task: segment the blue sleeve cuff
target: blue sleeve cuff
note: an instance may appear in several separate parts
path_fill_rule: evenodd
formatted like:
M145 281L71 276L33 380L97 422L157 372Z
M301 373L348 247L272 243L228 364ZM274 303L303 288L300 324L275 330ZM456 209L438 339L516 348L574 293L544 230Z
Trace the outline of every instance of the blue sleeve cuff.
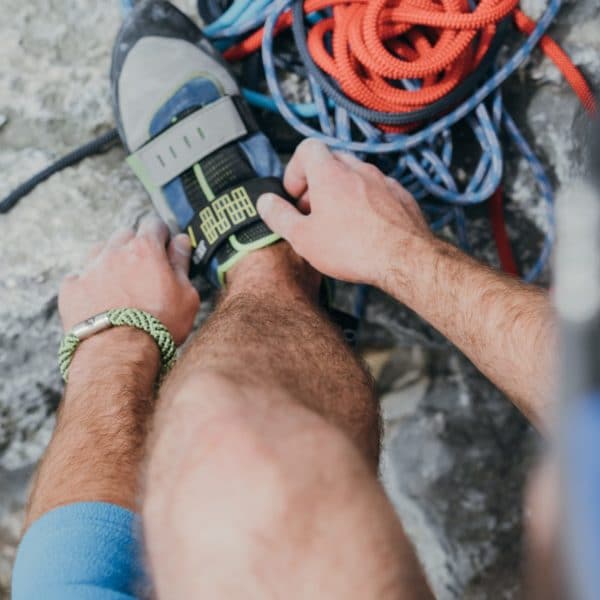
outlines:
M139 538L139 519L133 512L112 504L98 502L74 503L55 509L44 515L30 527L20 543L13 572L12 589L12 600L29 600L39 598L47 600L133 600L144 584Z

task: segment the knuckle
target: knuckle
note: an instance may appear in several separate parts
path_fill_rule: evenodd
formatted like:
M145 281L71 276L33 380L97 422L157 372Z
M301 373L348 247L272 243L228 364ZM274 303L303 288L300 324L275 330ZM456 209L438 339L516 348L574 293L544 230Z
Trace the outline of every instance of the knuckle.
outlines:
M321 152L326 147L324 143L314 138L309 138L302 141L298 147L297 152L300 155L308 157L317 152Z
M393 189L400 191L404 191L404 189L396 179L390 176L386 176L385 179L386 183Z
M315 138L308 138L303 140L298 147L299 150L308 151L315 148L320 147L324 144Z
M407 191L406 189L402 188L403 192L404 193L406 197L408 202L420 211L421 211L420 206L416 199L415 199L414 195Z
M369 191L369 185L367 181L364 177L357 173L356 173L351 176L350 182L352 187L356 190L359 194L364 195Z
M128 240L132 238L136 235L136 230L132 227L123 227L117 232L116 236L120 237L121 239Z
M132 227L126 226L122 226L124 227L120 227L114 234L113 237L118 238L126 237L135 235L135 229Z
M363 163L362 169L366 176L379 178L383 176L380 170L374 165L370 163Z
M419 205L413 195L403 188L401 188L402 194L402 199L408 208L418 214L421 214L421 209Z
M132 240L130 248L131 252L137 257L141 258L145 258L152 253L154 245L150 237L142 235L138 236Z

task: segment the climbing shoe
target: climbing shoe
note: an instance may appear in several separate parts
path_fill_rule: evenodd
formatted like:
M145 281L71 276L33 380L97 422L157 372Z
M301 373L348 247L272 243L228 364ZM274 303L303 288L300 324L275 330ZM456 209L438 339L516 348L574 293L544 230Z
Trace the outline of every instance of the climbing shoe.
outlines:
M169 2L162 0L147 0L138 4L126 18L116 40L112 57L111 80L114 111L120 136L130 155L128 162L147 190L157 211L173 233L187 232L193 246L192 273L201 272L216 286L223 286L228 270L248 253L275 243L279 238L261 221L256 209L256 200L263 192L273 192L286 197L281 183L282 165L268 139L258 129L251 112L226 64L193 22Z

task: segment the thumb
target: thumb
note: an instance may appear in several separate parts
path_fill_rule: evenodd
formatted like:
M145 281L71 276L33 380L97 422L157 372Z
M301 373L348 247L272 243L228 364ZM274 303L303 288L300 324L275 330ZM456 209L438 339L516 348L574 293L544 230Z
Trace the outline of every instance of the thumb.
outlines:
M179 234L171 239L168 249L168 255L169 261L174 271L177 275L187 281L190 264L191 252L191 245L188 236L185 234Z
M305 218L294 206L276 194L268 193L260 196L257 202L257 209L261 217L271 230L275 233L279 234L293 245L295 240L292 239L295 235L297 228Z

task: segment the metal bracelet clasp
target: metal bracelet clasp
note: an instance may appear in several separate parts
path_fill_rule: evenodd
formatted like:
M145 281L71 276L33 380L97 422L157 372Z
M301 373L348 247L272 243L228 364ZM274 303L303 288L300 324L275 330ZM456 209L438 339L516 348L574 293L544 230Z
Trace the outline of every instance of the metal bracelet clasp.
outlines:
M76 336L81 341L95 334L112 327L113 326L109 318L109 312L107 311L91 317L75 325L72 329L70 333Z

